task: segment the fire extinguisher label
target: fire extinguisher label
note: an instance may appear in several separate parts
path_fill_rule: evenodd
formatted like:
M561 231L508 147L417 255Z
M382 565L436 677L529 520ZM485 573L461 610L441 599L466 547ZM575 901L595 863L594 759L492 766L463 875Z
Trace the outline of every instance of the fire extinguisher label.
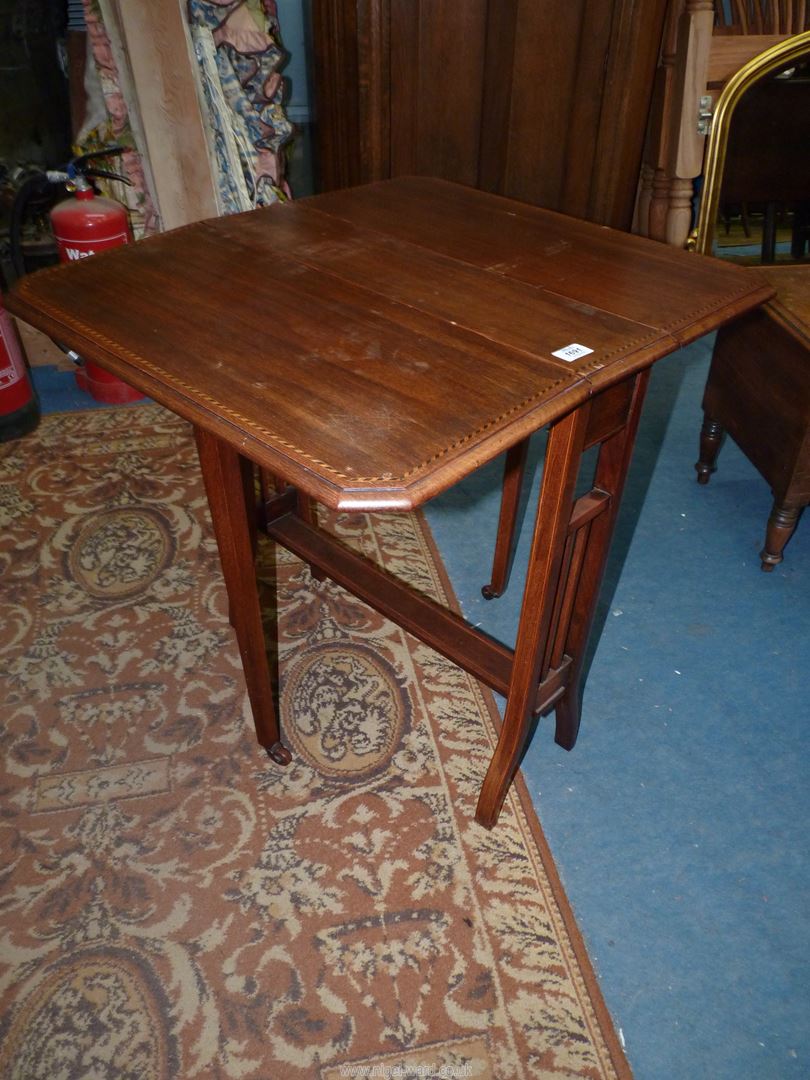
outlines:
M6 414L24 406L33 397L28 381L27 370L14 326L9 315L4 311L0 311L0 414Z
M58 244L63 254L63 261L74 261L91 256L104 249L119 246L128 242L127 232L120 232L113 235L93 238L86 240L79 239L75 240L58 237Z
M0 319L0 390L12 385L25 376L26 372L25 364L15 335L9 324L10 320L4 314Z

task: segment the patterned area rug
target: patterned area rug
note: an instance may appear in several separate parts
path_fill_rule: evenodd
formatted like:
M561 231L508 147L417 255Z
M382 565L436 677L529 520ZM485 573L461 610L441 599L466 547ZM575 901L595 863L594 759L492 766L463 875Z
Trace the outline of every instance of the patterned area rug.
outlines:
M307 568L289 554L263 550L260 577L278 575L282 724L295 761L285 770L271 763L256 745L190 429L157 406L51 416L27 439L0 448L0 696L2 768L0 952L0 1075L15 1080L201 1078L476 1077L611 1077L629 1074L526 793L514 790L493 833L473 822L477 793L494 739L494 703L475 681L330 583L314 583ZM334 518L326 523L354 546L436 598L454 602L420 515Z

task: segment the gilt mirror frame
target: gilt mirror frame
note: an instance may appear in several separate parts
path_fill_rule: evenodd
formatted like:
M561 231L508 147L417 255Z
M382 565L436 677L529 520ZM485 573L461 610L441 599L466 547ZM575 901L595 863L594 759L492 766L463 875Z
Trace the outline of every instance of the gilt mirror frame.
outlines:
M723 89L717 101L707 142L704 166L704 175L696 229L691 247L700 254L711 255L720 197L730 127L735 108L743 96L752 86L771 72L777 71L810 54L810 30L790 37L757 55L736 72Z

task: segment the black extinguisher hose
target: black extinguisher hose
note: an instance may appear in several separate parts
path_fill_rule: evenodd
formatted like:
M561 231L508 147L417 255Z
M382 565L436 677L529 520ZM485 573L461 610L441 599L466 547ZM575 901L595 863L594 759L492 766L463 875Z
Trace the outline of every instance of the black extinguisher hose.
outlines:
M9 241L12 264L15 274L19 277L25 276L26 271L23 250L22 235L23 225L28 204L32 198L46 195L52 183L45 172L33 174L22 183L16 194L11 208L9 228Z

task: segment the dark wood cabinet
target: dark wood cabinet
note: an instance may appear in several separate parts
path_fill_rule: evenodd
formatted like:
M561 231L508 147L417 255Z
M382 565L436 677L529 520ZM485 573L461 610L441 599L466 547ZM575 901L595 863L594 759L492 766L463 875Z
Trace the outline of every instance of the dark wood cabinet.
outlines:
M319 187L328 190L398 175L429 175L464 183L621 228L630 226L655 68L667 0L373 0L311 0L311 18Z
M762 570L769 572L783 560L783 550L795 530L804 507L810 504L810 265L784 264L758 268L778 291L778 300L721 329L718 335L703 399L704 418L697 469L699 483L706 484L714 470L723 432L727 432L772 489L774 500L760 557Z

